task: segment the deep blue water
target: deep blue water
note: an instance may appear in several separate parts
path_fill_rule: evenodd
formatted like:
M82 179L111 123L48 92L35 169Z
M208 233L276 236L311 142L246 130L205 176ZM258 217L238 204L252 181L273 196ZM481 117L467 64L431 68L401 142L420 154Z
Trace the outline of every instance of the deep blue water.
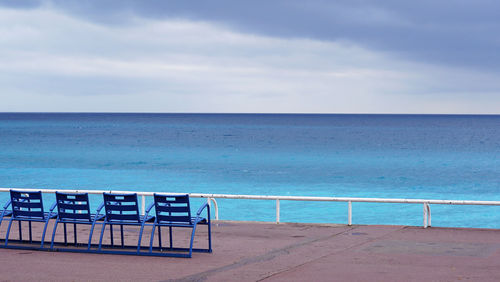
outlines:
M500 200L500 116L440 115L284 115L244 114L76 114L0 113L0 187L16 187L135 190L146 191L312 196ZM422 225L422 205L376 204L353 203L353 223L358 224L391 224ZM500 207L452 206L440 206L432 205L433 226L455 226L500 228ZM345 223L347 219L347 203L294 202L282 201L281 221L299 221ZM249 201L219 200L221 219L258 220L274 221L274 201ZM0 195L3 203L7 195Z

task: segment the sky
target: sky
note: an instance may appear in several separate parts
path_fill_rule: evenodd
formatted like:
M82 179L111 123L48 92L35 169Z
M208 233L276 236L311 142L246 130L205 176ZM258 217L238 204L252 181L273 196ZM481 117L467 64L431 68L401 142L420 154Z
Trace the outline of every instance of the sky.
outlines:
M154 112L253 113L377 113L442 114L500 114L500 2L495 0L455 1L403 1L397 0L375 1L347 0L334 1L318 0L254 0L250 1L216 0L133 1L129 0L0 0L0 112Z

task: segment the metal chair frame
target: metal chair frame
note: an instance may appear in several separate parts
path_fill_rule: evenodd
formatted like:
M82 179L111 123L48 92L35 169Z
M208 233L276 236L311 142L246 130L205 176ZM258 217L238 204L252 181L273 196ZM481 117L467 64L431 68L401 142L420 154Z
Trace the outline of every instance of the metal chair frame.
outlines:
M32 222L41 222L45 223L39 249L43 249L45 236L48 223L51 218L55 218L57 214L52 212L56 204L53 205L48 213L44 212L42 193L41 191L31 192L33 191L10 190L12 213L10 218L5 240L4 247L15 248L19 248L38 249L31 246L8 246L10 232L13 221L19 221L19 241L22 242L22 226L21 222L25 221L29 222L29 242L33 244L32 231Z
M187 251L189 254L177 253L160 253L159 256L185 257L192 258L192 252L212 252L211 237L211 232L210 209L208 203L203 204L198 210L195 217L191 216L189 194L175 195L164 195L154 193L154 204L156 214L150 240L149 252L152 253L155 230L158 226L158 239L159 244L158 249L161 251L165 250L174 251ZM189 248L173 248L173 234L172 227L192 228ZM208 249L198 248L193 248L193 243L196 230L198 224L203 224L208 226ZM162 248L161 229L162 226L169 228L169 248ZM201 217L201 214L206 207L207 211L207 218Z
M154 194L154 202L147 207L144 215L140 215L137 193L125 194L103 193L104 202L99 206L95 214L91 214L88 193L68 193L56 191L56 201L46 213L45 213L41 191L26 191L10 189L11 198L0 211L0 225L5 217L10 217L4 244L0 244L0 248L33 249L37 250L81 252L153 256L192 257L192 252L212 252L210 206L206 202L199 208L195 216L191 216L189 194L171 195ZM192 228L189 248L173 247L173 227ZM198 224L207 225L208 231L208 248L193 248L194 238ZM124 245L124 225L140 226L139 238L136 245ZM88 243L78 243L77 234L77 224L91 225ZM33 242L32 229L32 222L44 222L41 240ZM11 242L30 244L9 244L9 237L13 221L19 221L19 239L10 239ZM142 247L141 244L145 226L152 226L149 247ZM49 248L44 248L45 238L49 221L55 219ZM55 242L56 229L61 222L64 226L64 242ZM162 240L161 227L169 227L169 247L162 246ZM98 245L91 243L96 224L102 224ZM121 244L115 245L113 231L113 225L120 225ZM74 248L68 245L67 223L73 225ZM23 240L22 221L27 221L29 225L29 240ZM107 224L109 225L110 233L110 244L103 245L103 238ZM153 246L156 228L158 231L158 246ZM148 215L155 206L156 216ZM202 217L201 213L206 209L207 217ZM34 247L33 243L41 243ZM104 208L104 214L100 213Z
M88 193L65 193L56 191L56 197L57 215L52 234L50 250L54 250L55 237L58 224L63 222L64 226L64 246L68 245L66 224L73 224L74 244L76 248L78 246L77 231L77 225L80 224L91 225L91 227L87 247L87 251L90 251L92 238L94 229L97 222L103 220L105 215L100 213L103 207L102 203L95 214L90 213L90 205L88 195ZM70 251L73 249L61 248L60 251Z
M105 214L98 247L97 252L115 254L141 254L141 244L144 228L147 225L152 225L146 223L153 221L154 217L148 215L153 205L152 204L147 208L144 215L140 215L136 192L133 194L121 194L103 193ZM120 225L121 237L121 249L129 249L129 246L125 246L124 243L123 226L126 225L141 226L137 246L135 252L127 251L117 251L114 244L113 237L113 225ZM110 225L110 239L111 243L110 247L114 250L102 250L102 243L106 225Z

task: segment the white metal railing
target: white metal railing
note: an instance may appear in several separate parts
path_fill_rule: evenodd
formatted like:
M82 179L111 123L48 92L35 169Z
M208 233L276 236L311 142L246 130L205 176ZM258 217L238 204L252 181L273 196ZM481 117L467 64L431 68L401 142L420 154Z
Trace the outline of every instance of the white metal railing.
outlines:
M477 205L500 206L500 201L483 201L461 200L446 200L424 199L371 198L343 197L321 197L299 196L250 195L215 194L187 193L194 198L206 198L209 205L214 207L215 219L219 221L219 208L216 199L240 199L263 200L272 200L276 201L276 223L280 223L280 201L313 201L336 202L348 202L348 225L352 225L352 202L383 203L392 203L419 204L423 204L423 227L426 228L431 225L431 211L430 204L449 205ZM114 193L135 193L141 197L141 211L143 215L145 211L145 197L150 196L158 192L125 191L111 190L80 190L56 189L0 188L0 192L9 192L10 189L29 191L41 191L44 193L54 193L57 191L62 191L72 193L87 193L91 194ZM163 194L169 194L173 195L185 193L160 192Z

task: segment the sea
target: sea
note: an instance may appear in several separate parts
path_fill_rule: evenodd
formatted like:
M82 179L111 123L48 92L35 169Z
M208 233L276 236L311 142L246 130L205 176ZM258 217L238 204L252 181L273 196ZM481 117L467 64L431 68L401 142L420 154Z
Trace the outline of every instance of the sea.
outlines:
M500 115L361 115L339 114L177 114L121 113L0 113L0 187L13 188L88 189L196 193L268 195L463 200L485 200L500 201ZM422 204L353 203L352 224L423 225ZM433 226L456 227L500 228L500 207L486 206L431 205ZM281 222L347 223L347 202L308 202L280 201ZM231 220L275 221L275 201L217 199L220 219ZM0 203L7 201L8 193L0 193ZM193 210L201 203L202 199L193 199ZM53 201L53 195L45 195L45 202ZM97 207L100 198L93 198L93 206Z

